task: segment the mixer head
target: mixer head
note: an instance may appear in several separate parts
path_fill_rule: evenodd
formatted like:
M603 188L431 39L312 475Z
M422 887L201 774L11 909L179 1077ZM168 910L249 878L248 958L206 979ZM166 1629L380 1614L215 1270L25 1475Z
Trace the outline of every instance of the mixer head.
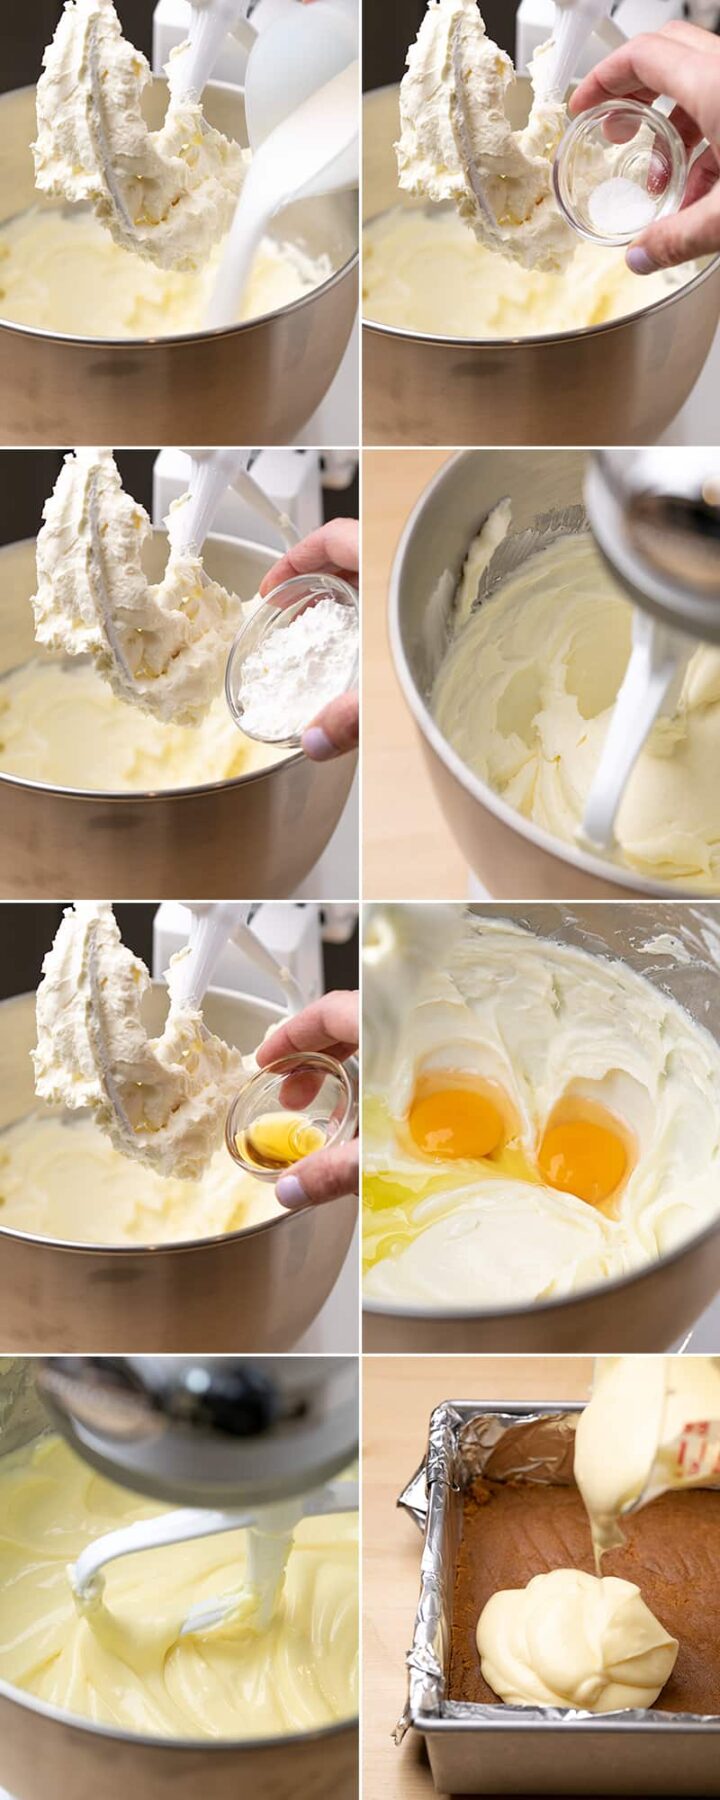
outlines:
M52 1357L38 1365L38 1386L51 1420L75 1451L104 1476L140 1493L176 1505L211 1508L262 1505L302 1494L337 1475L358 1453L358 1376L354 1357L289 1357L270 1358L110 1357Z
M720 450L711 447L696 449L609 449L596 453L590 460L586 480L586 500L589 522L600 550L616 580L626 589L632 602L677 632L712 643L720 643Z

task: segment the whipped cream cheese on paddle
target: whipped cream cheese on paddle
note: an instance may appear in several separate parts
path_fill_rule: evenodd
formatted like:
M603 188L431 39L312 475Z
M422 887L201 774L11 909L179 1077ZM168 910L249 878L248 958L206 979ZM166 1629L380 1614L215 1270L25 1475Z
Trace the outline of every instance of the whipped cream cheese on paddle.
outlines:
M531 65L534 99L527 126L514 132L506 109L508 92L516 79L511 59L489 39L475 0L430 0L416 42L411 46L400 94L401 134L397 148L400 188L436 203L451 203L479 241L530 269L561 270L572 260L577 239L556 205L552 182L552 160L568 121L563 101L544 96L536 65Z
M152 531L147 512L125 493L111 451L102 449L78 450L66 458L52 496L47 501L37 545L38 590L33 600L36 639L43 647L70 656L90 656L117 696L159 719L183 725L198 725L220 692L229 649L241 619L241 602L205 575L201 556L171 548L165 574L160 584L150 584L143 568L143 551Z
M43 977L37 994L37 1047L33 1054L36 1091L41 1099L68 1110L89 1109L118 1150L164 1174L198 1180L222 1141L227 1110L247 1071L242 1054L206 1030L201 1011L177 1004L173 994L173 973L185 950L172 959L168 975L170 1008L163 1034L151 1039L142 1018L142 1004L151 982L146 966L124 946L109 902L79 902L65 911L54 944L43 962Z
M207 124L199 102L170 98L164 123L158 131L150 131L143 114L143 97L152 77L147 59L125 40L112 0L67 0L53 40L44 55L44 68L37 90L37 139L34 148L37 187L43 192L72 203L89 204L117 242L166 269L192 270L202 266L213 246L229 229L250 155Z

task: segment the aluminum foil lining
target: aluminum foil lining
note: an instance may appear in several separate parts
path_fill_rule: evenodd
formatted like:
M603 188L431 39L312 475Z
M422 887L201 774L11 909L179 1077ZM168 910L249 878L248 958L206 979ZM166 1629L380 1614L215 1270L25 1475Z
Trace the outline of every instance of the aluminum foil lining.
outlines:
M496 1725L500 1708L504 1724L542 1724L584 1721L609 1731L619 1724L643 1724L662 1729L695 1722L718 1723L716 1715L677 1714L642 1708L600 1715L579 1709L458 1702L447 1698L445 1690L449 1655L452 1601L463 1492L478 1476L499 1481L514 1479L542 1485L572 1485L573 1479L574 1436L581 1406L537 1406L478 1411L476 1402L446 1401L431 1414L427 1453L397 1502L426 1533L421 1562L421 1587L412 1645L407 1654L408 1699L393 1736L398 1745L411 1725L420 1728L432 1719Z

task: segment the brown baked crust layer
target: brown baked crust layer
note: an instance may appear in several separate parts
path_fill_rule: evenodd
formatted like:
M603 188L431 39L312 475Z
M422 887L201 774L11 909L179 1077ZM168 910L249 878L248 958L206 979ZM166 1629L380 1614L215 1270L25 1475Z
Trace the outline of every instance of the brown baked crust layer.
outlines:
M698 1490L664 1495L625 1521L626 1546L603 1558L603 1573L635 1582L651 1611L680 1644L675 1670L655 1705L662 1710L720 1715L720 1491ZM448 1693L451 1700L490 1703L498 1699L482 1678L475 1636L478 1618L489 1597L498 1590L525 1586L534 1575L565 1566L594 1572L588 1521L576 1488L477 1481L464 1497L463 1526L455 1580Z

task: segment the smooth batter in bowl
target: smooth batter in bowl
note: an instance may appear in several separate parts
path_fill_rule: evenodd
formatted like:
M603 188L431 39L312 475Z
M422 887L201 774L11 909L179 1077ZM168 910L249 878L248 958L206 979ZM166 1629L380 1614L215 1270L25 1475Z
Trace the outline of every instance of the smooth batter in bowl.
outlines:
M270 1800L289 1795L315 1800L326 1786L342 1800L352 1800L357 1790L356 1656L357 1519L351 1515L300 1525L292 1558L289 1629L256 1646L222 1644L172 1649L162 1672L152 1672L152 1645L197 1576L214 1597L240 1572L243 1547L239 1537L215 1538L192 1545L132 1560L109 1575L120 1625L120 1651L135 1657L137 1625L144 1627L139 1662L150 1656L151 1676L138 1682L123 1661L97 1647L77 1620L64 1567L85 1539L130 1517L147 1516L160 1510L93 1474L50 1436L31 1380L6 1404L17 1384L18 1363L0 1370L0 1512L3 1518L0 1587L23 1565L23 1578L7 1588L0 1639L0 1778L19 1800L41 1800L61 1789L79 1800L123 1800L130 1790L137 1800L154 1800L162 1789L202 1793L209 1800L234 1800L242 1790ZM7 1635L18 1608L27 1608L26 1659ZM317 1628L311 1652L303 1635L312 1611Z
M271 1188L240 1173L224 1150L229 1172L216 1160L195 1197L190 1183L163 1180L118 1157L85 1120L64 1124L49 1111L34 1130L39 1111L30 1053L36 1042L35 995L30 993L0 1004L0 1197L0 1312L6 1341L19 1352L44 1353L62 1344L65 1352L277 1352L291 1349L314 1321L336 1283L351 1244L357 1211L355 1196L340 1197L330 1208L280 1209ZM272 1004L214 990L203 1003L208 1029L248 1055L282 1014ZM148 1008L148 1030L161 1031L168 1007L165 983L155 983Z
M503 305L487 301L496 289L493 254L480 248L461 222L437 209L438 219L427 232L427 249L414 237L418 206L399 192L395 145L399 132L398 88L391 85L365 98L363 203L366 226L366 268L370 292L364 308L364 387L365 439L367 443L452 444L653 443L684 404L702 368L717 325L720 308L720 257L677 284L653 289L623 270L622 251L608 253L584 244L566 276L545 277L503 264ZM400 234L411 233L405 247L398 241L389 288L392 316L385 321L373 298L376 248L396 207L410 220ZM520 77L509 94L508 112L514 128L527 122L530 82ZM472 329L465 318L469 262L478 268L477 303L482 324ZM535 293L537 311L523 324L523 292ZM607 272L595 290L588 271L597 265ZM411 317L415 284L421 289L418 318ZM444 327L435 307L450 309ZM447 279L437 279L447 252Z
M357 197L350 192L295 204L280 214L269 235L273 245L293 245L289 258L270 248L255 282L254 318L213 332L202 329L203 280L139 267L136 291L128 273L129 254L97 237L92 220L82 220L77 243L63 227L61 210L40 206L38 217L50 219L47 257L38 254L37 203L31 144L36 134L34 87L9 92L0 99L0 122L3 150L0 167L0 440L10 444L77 443L80 429L90 443L206 443L211 425L214 442L288 443L298 434L321 402L337 372L351 332L357 305ZM234 88L209 83L203 106L210 124L238 143L247 143L242 93ZM157 78L148 91L148 124L159 126L167 104L167 84ZM108 324L100 318L90 327L86 306L101 308L108 281L114 297ZM46 289L56 279L66 296L55 319ZM82 288L82 305L75 299L74 286Z
M0 549L3 602L0 611L0 836L6 848L1 887L7 897L55 897L69 888L75 897L173 898L190 887L198 898L224 898L230 893L285 898L300 885L323 853L340 818L355 775L353 755L323 765L246 740L232 720L221 692L204 723L196 729L165 725L120 702L90 666L50 661L35 645L30 598L37 586L34 539ZM266 546L213 537L204 551L208 574L244 601L253 597L274 556ZM167 561L167 537L159 530L148 545L148 578L159 579Z
M478 928L455 942L455 918L463 908L397 908L400 948L404 916L417 953L393 985L390 955L383 961L384 913L378 912L380 957L373 977L374 914L370 912L366 994L364 1159L367 1187L365 1343L374 1350L540 1350L550 1342L560 1350L662 1350L688 1329L715 1294L720 1278L720 961L713 915L708 909L621 907L482 907L470 908ZM496 1141L447 1150L418 1133L418 1102L445 1088L455 1090L451 1072L463 1069L507 1121ZM601 1120L623 1143L626 1157L604 1199L569 1183L561 1167L553 1178L544 1147L552 1131L581 1117L593 1125ZM433 1122L437 1128L466 1128L444 1103Z
M238 1590L248 1549L246 1532L227 1533L125 1559L109 1571L98 1617L78 1615L66 1570L84 1548L105 1533L169 1511L97 1476L62 1440L50 1435L0 1459L0 1534L4 1543L0 1576L0 1679L68 1713L137 1733L174 1738L270 1738L320 1729L352 1718L357 1708L357 1516L351 1513L301 1522L296 1528L281 1608L266 1633L236 1626L180 1638L181 1627L192 1608Z

